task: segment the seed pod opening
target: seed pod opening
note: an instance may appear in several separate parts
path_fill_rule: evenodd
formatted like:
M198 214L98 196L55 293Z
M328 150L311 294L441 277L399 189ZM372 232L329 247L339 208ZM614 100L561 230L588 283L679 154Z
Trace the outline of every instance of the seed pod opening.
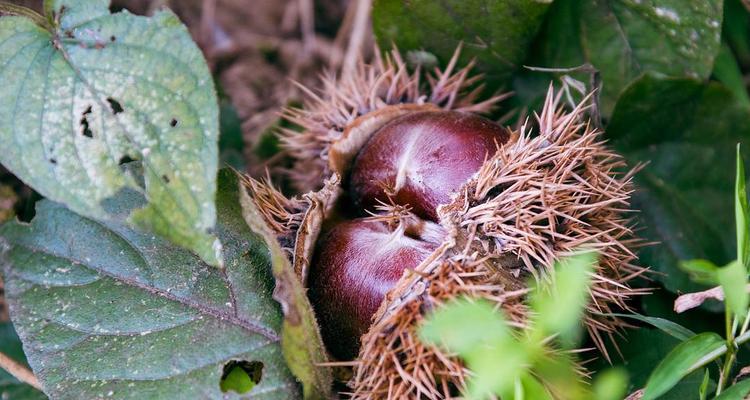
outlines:
M491 141L494 147L474 166L463 168L459 185L435 207L414 206L412 198L399 199L397 179L369 165L366 171L352 171L362 150L375 151L383 144L368 146L369 141L395 124L437 116L487 113L505 95L478 102L481 76L469 76L470 66L456 70L458 50L444 71L409 71L396 50L370 64L360 63L355 72L338 79L324 78L321 92L307 91L309 97L303 107L287 110L284 117L303 128L302 132L284 131L281 139L295 161L291 174L295 189L304 194L289 200L268 184L247 179L248 190L288 253L302 282L307 282L318 237L337 217L337 202L351 202L350 195L370 198L358 215L343 215L346 220L371 212L373 221L403 230L415 221L438 223L427 241L415 244L423 250L417 263L413 257L383 299L361 339L350 386L354 398L450 398L465 388L466 371L460 360L421 344L416 332L426 313L459 296L481 297L502 307L510 318L522 326L525 318L524 296L528 279L544 275L556 259L586 247L600 252L585 321L588 332L599 348L604 349L603 337L613 333L622 323L606 314L627 307L627 299L646 291L629 287L628 282L645 271L634 264L633 247L638 244L631 231L629 217L632 173L619 155L608 149L597 129L586 120L587 99L575 107L563 107L562 94L549 90L543 109L519 129L499 128ZM378 260L378 247L355 246L364 260ZM377 176L386 176L377 196L352 185L379 184ZM455 153L438 159L450 161L455 154L475 153L456 143ZM429 154L429 145L408 153L414 160ZM484 120L468 115L469 127ZM316 274L314 285L321 286Z

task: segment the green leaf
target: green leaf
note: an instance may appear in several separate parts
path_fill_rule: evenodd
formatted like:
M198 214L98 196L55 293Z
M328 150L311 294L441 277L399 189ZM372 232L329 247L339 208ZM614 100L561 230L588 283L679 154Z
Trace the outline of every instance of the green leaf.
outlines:
M742 0L724 0L724 10L723 37L726 41L743 69L750 65L750 14L747 9L742 3Z
M701 333L677 345L659 364L652 372L644 389L643 400L655 399L668 391L673 387L684 377L689 374L692 370L707 354L723 345L724 341L720 336L714 333Z
M534 45L539 50L527 61L528 65L547 67L572 67L587 63L591 64L600 71L603 84L601 95L602 109L604 116L610 115L621 92L633 81L645 73L650 72L668 76L706 78L710 75L719 49L722 18L722 0L665 0L643 1L597 0L558 0L551 8L541 33Z
M718 396L713 400L743 400L747 398L748 394L750 394L750 380L745 379L733 385L725 390Z
M295 273L289 259L270 229L265 223L257 207L245 190L240 188L240 198L243 218L251 229L262 237L270 253L272 269L276 284L273 297L281 304L284 315L281 342L287 364L293 373L303 385L305 399L331 398L332 374L330 370L318 365L328 361L325 348L315 316L304 287Z
M649 324L663 332L681 341L686 340L695 335L693 331L665 318L647 316L635 313L628 314L616 313L609 313L603 315L622 318L629 318L641 321Z
M259 368L260 364L256 362L255 364L247 363L247 367L240 363L235 364L230 367L228 373L220 380L220 389L224 392L233 391L237 393L242 394L249 392L255 387L262 377L262 368Z
M468 367L474 374L468 382L468 397L472 399L485 399L494 394L499 394L504 398L503 394L510 393L521 376L526 374L530 357L530 353L516 342L511 340L498 340L500 341L476 343L472 351L465 357Z
M708 368L704 369L704 377L702 382L699 388L699 396L700 400L704 400L707 398L708 392L708 388L710 381L710 374Z
M739 143L737 144L736 159L735 199L736 242L737 246L737 260L746 270L750 265L750 235L748 223L750 222L750 211L748 204L744 166L741 153L741 147Z
M656 365L660 363L681 341L674 338L658 330L644 327L639 329L632 329L624 331L622 337L617 339L617 350L613 345L607 346L611 354L619 354L611 360L617 368L622 368L626 370L630 379L630 383L627 392L631 393L644 387ZM698 370L684 378L666 393L661 396L659 400L682 400L695 398L704 377L703 370ZM613 366L603 358L593 362L589 367L593 370L603 370ZM709 387L715 387L715 383L711 382Z
M713 74L717 80L723 83L727 88L731 90L737 99L743 104L750 105L750 97L745 86L742 72L730 48L726 43L722 43L720 50L715 60Z
M597 376L594 382L593 389L593 395L592 399L601 400L620 400L625 397L628 381L628 375L623 369L613 368L604 371Z
M511 338L510 330L505 321L502 312L493 308L491 304L483 300L469 299L459 299L449 303L428 317L419 329L419 336L424 342L445 348L460 355L465 356L472 355L481 343L505 342Z
M719 283L717 274L719 269L715 264L707 260L698 259L694 260L683 261L678 264L680 268L689 274L691 280L698 283L708 285L718 285Z
M748 295L747 288L748 281L746 267L737 261L735 261L719 269L717 275L724 294L725 302L735 315L743 319L747 313L750 296Z
M274 285L267 251L262 240L247 227L242 218L235 175L225 170L220 174L217 201L219 213L218 234L226 246L226 269L211 268L191 253L155 236L131 229L124 222L125 211L139 201L137 194L122 192L110 204L121 220L102 222L80 216L61 205L47 200L38 203L36 216L30 225L14 222L0 226L0 237L7 245L2 257L11 312L31 365L52 398L225 398L219 386L226 365L242 361L263 363L262 378L250 394L262 399L291 399L300 397L298 385L285 364L280 344L282 317L280 306L271 298Z
M14 377L0 368L0 399L20 399L29 400L44 399L48 398L44 394L30 386L19 381ZM17 336L12 324L8 322L0 323L0 353L4 354L23 365L28 365L22 347L21 342Z
M144 194L146 202L129 211L131 224L147 229L193 251L210 265L222 265L221 244L213 232L216 222L215 208L218 128L218 104L210 73L202 54L191 38L188 31L171 11L158 11L151 17L136 16L125 12L109 14L107 0L57 0L44 3L49 18L56 20L51 32L24 17L8 15L0 19L0 81L4 83L0 95L0 142L7 144L0 154L0 163L47 198L60 202L79 214L100 220L117 220L108 203L121 191L138 191ZM128 159L142 160L144 167L143 181L123 171L119 164Z
M511 73L519 67L525 58L529 46L542 22L550 0L446 0L442 1L420 0L405 2L401 0L375 0L372 13L374 32L382 48L390 48L392 44L405 51L426 51L436 56L444 66L461 42L463 46L459 65L464 65L474 58L477 63L477 69L485 74L486 79L494 89L506 83Z
M556 264L549 282L544 277L531 294L530 307L536 314L534 319L536 326L544 335L559 334L564 343L571 344L574 335L580 326L580 317L587 302L590 277L597 256L595 252L586 252L562 259Z
M639 236L651 242L659 242L659 246L645 246L639 253L641 264L653 267L658 274L653 275L671 291L691 292L706 289L691 282L678 267L680 260L701 259L711 260L721 266L736 258L734 231L726 228L736 224L731 213L735 189L729 172L735 169L735 145L750 138L750 108L740 104L726 88L716 83L704 83L687 79L669 79L646 76L636 82L625 91L618 103L607 129L607 135L615 149L625 156L629 164L648 163L635 177L636 190L632 203L640 227ZM750 159L748 148L742 148L744 160Z

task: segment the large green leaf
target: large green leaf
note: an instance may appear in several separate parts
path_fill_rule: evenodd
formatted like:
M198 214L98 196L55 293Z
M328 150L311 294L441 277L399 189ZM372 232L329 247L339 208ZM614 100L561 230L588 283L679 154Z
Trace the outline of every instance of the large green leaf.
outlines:
M46 399L43 393L26 384L20 382L10 374L0 368L0 399L20 399L27 400ZM10 322L0 323L0 352L8 356L21 364L26 365L26 359L22 349L21 342L17 336L11 323Z
M535 52L526 63L534 66L560 68L577 66L588 62L600 71L603 84L601 99L604 114L609 116L619 95L628 84L644 73L649 72L678 77L707 78L711 73L715 58L720 48L722 13L722 0L659 0L651 1L629 0L558 0L550 9L545 23L535 44Z
M691 370L704 356L722 346L724 342L720 336L714 333L701 333L677 345L657 366L651 374L644 389L643 400L649 400L658 398L663 394L667 392L692 371Z
M114 218L107 201L121 191L128 189L143 192L147 200L143 208L132 211L130 221L193 251L211 265L222 265L221 244L214 235L218 126L218 104L210 73L201 52L177 17L169 11L159 11L149 18L125 13L109 14L108 0L56 0L44 3L54 26L44 28L25 16L6 16L0 19L0 141L3 145L0 162L20 178L46 197L62 203L79 214L98 219ZM128 159L143 160L145 185L141 186L117 165Z
M373 7L373 26L378 41L383 48L390 48L393 43L403 51L425 50L435 55L445 65L461 42L464 46L460 65L465 65L469 60L476 59L478 71L483 72L493 87L504 84L525 58L529 46L543 20L544 14L552 0L446 0L442 1L422 0L406 1L398 0L376 0Z
M687 79L665 79L645 76L626 90L615 109L606 132L612 144L631 164L648 163L635 177L637 190L633 199L633 208L640 211L635 216L640 220L639 236L660 244L644 247L640 252L641 262L660 273L653 276L660 280L672 291L697 291L703 288L691 282L686 274L677 267L680 260L705 259L722 266L735 259L734 204L734 177L736 144L750 140L750 108L739 103L725 87L714 83L707 84ZM744 160L750 159L749 146L742 146Z
M30 225L14 222L0 227L0 236L7 244L3 259L11 315L22 339L30 363L50 396L56 398L222 398L220 383L225 366L232 360L262 363L260 382L249 393L253 398L288 399L299 397L299 388L285 364L280 345L281 309L271 296L274 287L267 250L261 239L248 228L242 218L234 175L224 171L220 176L217 202L219 213L218 233L225 245L226 269L211 268L192 254L161 239L129 228L122 219L103 223L77 215L60 204L45 200L38 203L36 216ZM123 217L139 200L137 194L122 192L112 202L112 210Z

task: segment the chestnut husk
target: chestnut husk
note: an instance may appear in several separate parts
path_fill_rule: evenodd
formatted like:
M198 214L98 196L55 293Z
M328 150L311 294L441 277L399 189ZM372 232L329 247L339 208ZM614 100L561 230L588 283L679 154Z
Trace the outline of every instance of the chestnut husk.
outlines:
M629 287L628 282L646 271L635 264L634 248L641 244L630 229L630 202L634 169L628 170L623 158L605 146L601 132L586 120L591 96L572 108L562 104L562 92L555 93L551 85L542 111L513 131L511 137L457 193L451 202L438 208L439 221L446 233L440 247L412 271L408 269L380 306L362 343L349 385L351 398L449 398L465 388L468 372L458 358L421 343L416 330L426 314L459 296L480 297L498 305L519 327L524 324L526 310L523 301L529 279L543 276L557 259L585 247L600 252L585 320L589 335L608 359L603 340L626 324L609 314L628 308L627 300L632 296L646 294L647 290ZM496 96L478 103L481 75L470 76L471 64L456 71L459 49L445 69L426 73L418 68L410 72L397 50L368 63L360 62L354 72L341 78L325 77L319 94L307 89L308 98L303 107L286 109L284 117L304 130L281 132L282 142L295 163L289 174L300 196L287 198L269 182L245 178L246 188L289 256L302 283L306 281L315 242L326 219L330 218L343 191L342 184L358 151L375 131L396 117L416 111L453 110L483 114L507 95ZM409 212L383 207L384 218L403 219Z

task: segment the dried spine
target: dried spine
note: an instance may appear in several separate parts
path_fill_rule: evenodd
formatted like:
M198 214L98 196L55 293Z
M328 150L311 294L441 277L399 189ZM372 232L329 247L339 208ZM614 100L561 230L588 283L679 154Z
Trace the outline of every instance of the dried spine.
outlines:
M544 279L554 261L582 247L597 249L601 255L595 274L585 325L599 348L604 349L602 336L613 333L622 322L605 315L613 309L627 309L626 299L645 291L628 287L628 282L645 271L633 264L635 244L628 219L632 172L625 172L624 160L605 146L600 133L585 121L586 101L567 112L561 105L561 95L550 90L542 112L518 130L462 189L451 204L441 206L438 212L444 235L441 246L413 271L407 271L382 304L363 342L350 385L353 398L449 398L464 387L467 373L459 359L419 343L416 331L425 314L456 296L482 297L501 307L517 326L523 326L525 309L522 301L528 278ZM370 65L359 63L357 71L338 80L327 76L320 96L306 89L310 98L303 108L286 110L286 118L304 128L303 132L287 131L282 134L283 143L296 162L293 177L299 191L317 189L328 174L346 174L346 159L356 153L374 128L413 106L486 113L503 95L475 104L480 89L469 90L480 78L467 75L471 66L455 71L458 52L444 71L436 70L425 85L423 71L410 72L396 51ZM387 218L400 219L406 214L392 209ZM260 203L267 197L257 188ZM359 133L351 131L365 126Z

